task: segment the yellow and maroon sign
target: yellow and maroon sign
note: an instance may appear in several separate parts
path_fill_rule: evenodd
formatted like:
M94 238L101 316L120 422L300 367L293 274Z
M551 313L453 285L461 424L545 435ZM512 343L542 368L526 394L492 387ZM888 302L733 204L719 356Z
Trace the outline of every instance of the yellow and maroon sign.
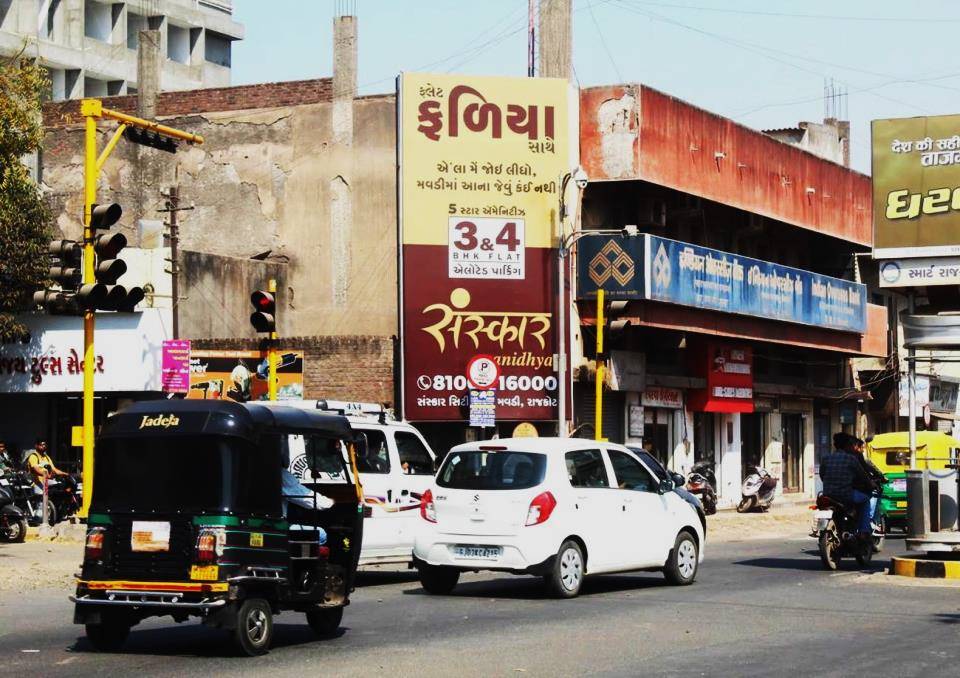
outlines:
M421 421L458 421L469 417L467 365L477 355L491 355L499 368L495 389L498 420L542 420L556 417L557 378L553 362L555 349L556 245L561 177L570 167L568 83L561 79L514 78L404 73L400 79L399 163L401 172L402 380L404 417Z
M874 254L876 258L891 258L951 256L960 255L960 115L939 116L878 120L872 121L873 175Z

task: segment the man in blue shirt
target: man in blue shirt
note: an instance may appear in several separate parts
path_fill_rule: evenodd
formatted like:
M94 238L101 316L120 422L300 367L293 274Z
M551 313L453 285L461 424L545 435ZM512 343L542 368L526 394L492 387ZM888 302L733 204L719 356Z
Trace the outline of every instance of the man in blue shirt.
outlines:
M844 433L836 433L834 437L834 451L823 458L820 465L820 475L823 485L823 494L846 505L856 506L858 510L858 530L861 535L871 535L870 512L866 508L872 494L862 491L873 486L873 482L856 456L854 446L856 438Z

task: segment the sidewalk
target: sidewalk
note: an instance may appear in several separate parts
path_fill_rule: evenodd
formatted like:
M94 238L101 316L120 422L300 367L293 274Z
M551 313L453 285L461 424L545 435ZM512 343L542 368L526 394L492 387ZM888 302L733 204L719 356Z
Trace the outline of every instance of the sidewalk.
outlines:
M722 509L717 514L707 517L707 541L723 542L783 537L804 537L808 535L812 519L809 507L812 502L809 498L790 497L786 499L778 497L766 512L737 513L734 509Z

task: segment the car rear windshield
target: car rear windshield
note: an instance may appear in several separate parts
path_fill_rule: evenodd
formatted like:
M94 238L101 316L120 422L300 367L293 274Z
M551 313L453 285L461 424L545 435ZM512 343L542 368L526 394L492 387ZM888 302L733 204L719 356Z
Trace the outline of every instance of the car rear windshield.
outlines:
M467 451L463 452L450 452L436 478L439 486L454 489L493 490L529 489L543 482L546 466L546 455L534 453L507 451Z

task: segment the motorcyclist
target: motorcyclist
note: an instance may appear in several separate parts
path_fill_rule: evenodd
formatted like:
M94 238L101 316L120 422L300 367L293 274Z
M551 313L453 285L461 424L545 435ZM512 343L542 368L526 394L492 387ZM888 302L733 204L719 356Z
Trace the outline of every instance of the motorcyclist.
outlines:
M856 438L846 433L836 433L833 439L835 450L821 459L820 474L823 485L823 493L834 500L858 509L858 532L862 538L872 538L872 529L870 519L869 502L875 485L855 450Z
M858 459L873 482L873 488L870 499L868 503L871 523L874 527L875 533L877 507L880 495L880 489L886 484L887 480L883 473L869 458L865 452L866 441L859 438L855 440L854 447Z

